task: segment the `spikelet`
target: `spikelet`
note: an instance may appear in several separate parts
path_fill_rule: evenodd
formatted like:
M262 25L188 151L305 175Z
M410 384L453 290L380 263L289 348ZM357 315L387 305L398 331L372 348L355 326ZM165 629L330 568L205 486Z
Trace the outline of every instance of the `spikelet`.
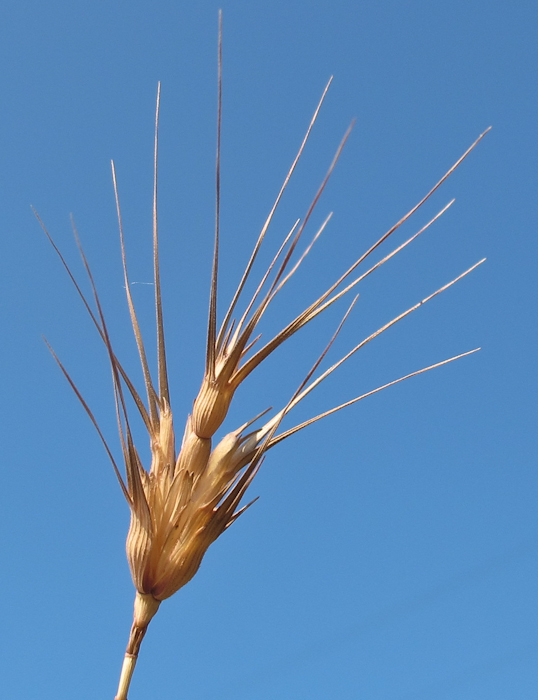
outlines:
M67 371L50 349L99 433L130 509L131 519L127 540L127 556L136 592L133 621L116 699L125 700L141 643L148 626L163 600L173 595L194 577L209 546L250 506L239 506L258 469L267 450L301 429L388 386L477 351L466 352L407 375L335 407L284 432L277 433L283 418L324 379L366 344L475 269L482 261L387 323L359 343L317 378L312 379L356 301L351 303L336 332L289 402L260 428L246 432L264 413L224 436L216 446L211 445L215 434L225 419L237 388L262 361L296 332L354 288L360 282L414 240L444 213L452 201L419 231L352 280L354 271L436 191L485 135L485 131L416 206L403 217L342 274L332 286L255 353L251 354L258 326L268 306L298 268L329 221L329 216L293 264L294 255L309 219L331 175L352 127L347 131L304 218L292 227L238 321L232 319L278 204L300 158L329 87L329 81L318 104L301 145L255 245L249 261L218 331L216 314L219 231L220 127L221 95L221 30L219 21L219 98L217 137L217 208L214 255L210 297L205 373L178 452L168 386L161 297L157 217L157 168L160 85L158 91L155 127L153 231L155 299L157 326L158 382L154 385L130 291L115 169L112 165L127 302L145 380L146 401L142 399L115 355L93 278L75 228L74 232L93 293L95 312L40 219L41 225L72 280L106 348L112 371L117 418L126 476L125 480L91 411ZM148 432L152 458L149 470L144 468L133 441L125 394L131 395Z

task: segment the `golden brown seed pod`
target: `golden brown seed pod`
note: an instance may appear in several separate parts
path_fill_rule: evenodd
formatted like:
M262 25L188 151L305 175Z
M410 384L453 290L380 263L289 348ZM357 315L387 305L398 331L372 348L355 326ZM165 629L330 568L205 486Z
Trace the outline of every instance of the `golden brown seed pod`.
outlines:
M192 428L192 416L188 419L182 446L176 464L175 471L176 473L183 469L189 469L196 479L205 471L211 451L211 439L199 437Z
M159 476L166 470L169 471L173 469L175 462L175 439L173 425L173 417L168 403L164 399L162 408L159 413L159 430L156 437L153 441L151 446L152 454L152 461L150 473Z
M144 581L148 565L152 550L152 544L153 538L151 530L147 525L142 523L138 516L131 510L131 519L126 542L126 553L131 574L136 590L142 594L147 592Z
M228 411L231 401L233 397L234 389L225 378L219 378L212 380L206 376L203 381L200 391L194 403L192 417L192 429L200 438L211 438L218 429L224 420Z
M199 487L200 491L210 490L223 479L228 478L238 471L233 469L235 453L240 442L237 432L233 432L226 435L216 446L211 453L207 468Z

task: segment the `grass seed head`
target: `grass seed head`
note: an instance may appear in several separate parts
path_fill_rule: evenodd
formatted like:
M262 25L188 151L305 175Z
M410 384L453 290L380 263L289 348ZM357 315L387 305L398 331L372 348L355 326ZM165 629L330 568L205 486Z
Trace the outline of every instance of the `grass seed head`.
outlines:
M157 101L154 165L154 274L157 333L158 380L153 382L133 301L131 297L115 168L112 164L127 302L144 376L146 400L142 398L114 353L102 308L88 263L79 244L96 306L94 311L55 244L44 229L70 276L106 348L111 365L117 418L126 476L125 480L91 411L61 362L54 356L94 424L112 462L132 515L127 540L127 556L136 592L133 622L116 700L125 700L139 648L149 623L163 601L189 582L197 571L208 548L248 507L240 504L267 450L313 422L395 383L471 353L465 353L397 379L278 434L282 419L330 374L366 344L472 271L478 264L392 320L360 342L322 374L312 379L356 301L352 303L333 337L288 403L262 426L246 434L247 428L261 416L228 433L213 447L213 438L225 419L237 388L274 350L421 234L446 210L447 206L417 233L352 280L351 276L437 189L479 142L483 133L427 195L344 272L333 285L256 352L252 351L259 325L270 304L297 270L329 220L329 216L299 256L295 255L312 212L318 202L349 135L348 129L321 185L302 220L295 222L237 321L233 317L244 298L246 284L277 207L303 151L329 86L325 89L298 152L253 249L252 254L218 331L216 318L219 221L221 66L219 33L219 105L217 163L217 210L213 270L211 284L205 374L186 425L178 452L168 385L160 284L157 215L157 175L159 91ZM151 465L145 469L134 444L126 396L132 399L147 430L151 451Z

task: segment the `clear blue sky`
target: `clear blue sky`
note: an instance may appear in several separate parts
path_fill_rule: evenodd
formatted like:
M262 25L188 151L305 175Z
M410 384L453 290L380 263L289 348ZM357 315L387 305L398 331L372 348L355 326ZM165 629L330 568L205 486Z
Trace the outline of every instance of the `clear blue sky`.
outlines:
M131 618L133 591L124 552L129 513L97 435L40 339L45 333L79 385L116 450L113 404L105 352L29 207L34 205L82 278L68 218L72 211L96 277L119 356L140 380L124 299L109 161L116 160L133 282L150 282L152 131L157 81L162 81L160 203L165 315L175 416L180 430L201 382L214 210L217 10L224 9L224 80L222 172L222 305L228 299L330 74L336 75L325 106L266 247L269 255L288 225L303 214L350 120L357 124L312 224L336 212L317 247L262 329L268 334L316 295L422 196L487 126L494 128L460 169L394 239L401 243L455 196L457 202L433 228L362 286L360 299L331 356L336 359L359 340L485 256L488 263L363 350L296 412L298 421L416 369L480 345L482 352L380 393L273 449L250 491L261 499L210 550L195 580L162 606L144 642L129 700L328 700L535 700L538 683L538 489L536 427L536 240L538 9L531 0L349 1L108 2L5 2L0 10L1 284L2 487L0 493L1 695L14 700L113 700ZM240 391L227 426L230 430L269 405L280 406L293 391L337 324L342 306L298 336ZM149 341L153 338L150 284L132 285Z

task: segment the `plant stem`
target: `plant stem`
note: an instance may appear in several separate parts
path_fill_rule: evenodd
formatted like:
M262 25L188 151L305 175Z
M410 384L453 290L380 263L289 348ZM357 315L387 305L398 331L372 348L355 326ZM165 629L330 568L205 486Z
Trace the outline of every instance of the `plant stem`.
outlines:
M115 700L127 700L127 695L138 657L140 647L150 621L158 610L161 601L156 600L151 594L142 594L137 592L134 605L133 623L131 628L130 635L122 666L118 688Z
M127 700L127 695L137 659L137 657L126 653L124 659L121 672L117 695L115 696L115 700Z

